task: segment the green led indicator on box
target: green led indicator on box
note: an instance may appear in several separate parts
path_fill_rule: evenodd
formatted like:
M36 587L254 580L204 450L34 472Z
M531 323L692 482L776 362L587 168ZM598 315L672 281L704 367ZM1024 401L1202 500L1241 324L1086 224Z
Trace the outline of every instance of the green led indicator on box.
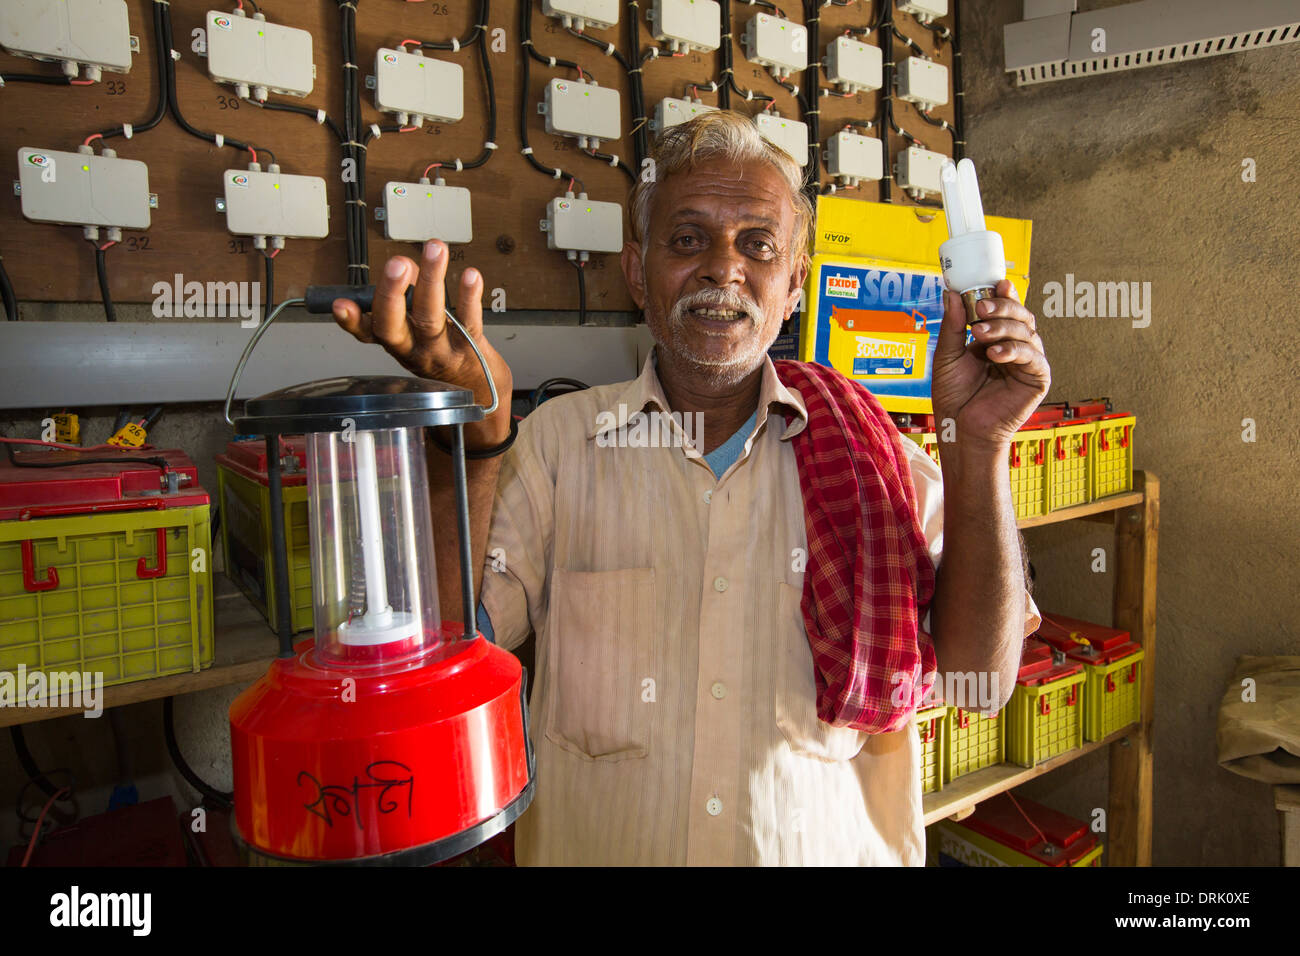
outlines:
M87 171L89 170L89 166L87 165L83 165L82 167L83 171Z

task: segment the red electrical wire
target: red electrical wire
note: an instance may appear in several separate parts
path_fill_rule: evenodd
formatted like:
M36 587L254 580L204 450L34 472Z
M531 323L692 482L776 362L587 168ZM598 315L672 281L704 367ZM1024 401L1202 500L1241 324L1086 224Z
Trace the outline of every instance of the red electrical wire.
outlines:
M102 138L102 133L96 133L89 136L83 141L83 145L89 145L93 140L97 139Z
M436 168L441 167L443 164L439 162L435 162L428 165L423 172L421 178L427 177L430 170Z
M1043 833L1034 823L1027 813L1023 809L1010 791L1006 791L1008 797L1016 808L1044 843L1050 844L1049 840Z
M41 828L44 818L52 805L59 797L69 792L69 788L63 787L58 790L47 801L37 819L34 831L25 854L20 865L22 867L27 867L41 834Z

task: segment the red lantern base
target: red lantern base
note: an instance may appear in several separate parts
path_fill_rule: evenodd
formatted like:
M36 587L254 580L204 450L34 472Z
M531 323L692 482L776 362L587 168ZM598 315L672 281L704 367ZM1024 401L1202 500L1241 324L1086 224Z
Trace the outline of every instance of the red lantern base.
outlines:
M500 832L525 810L533 794L533 752L528 738L525 675L516 657L479 637L461 642L460 625L443 623L444 644L421 659L399 665L342 667L319 659L311 639L296 646L294 658L275 660L267 674L235 700L230 709L235 796L234 835L258 862L369 865L423 865L450 859Z

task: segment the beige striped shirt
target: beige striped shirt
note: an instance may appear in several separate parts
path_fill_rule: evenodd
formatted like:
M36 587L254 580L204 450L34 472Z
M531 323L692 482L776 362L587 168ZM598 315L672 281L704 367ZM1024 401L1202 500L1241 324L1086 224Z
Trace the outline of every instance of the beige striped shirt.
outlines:
M807 425L801 396L780 384L770 359L764 363L757 422L738 460L718 478L692 449L663 440L688 437L690 424L671 421L645 432L635 413L668 409L651 353L638 379L552 398L521 423L517 441L502 463L481 597L500 645L515 649L534 631L538 639L529 714L537 757L535 798L516 826L516 851L520 864L756 865L761 864L920 865L924 862L919 735L914 729L875 735L827 725L816 717L813 663L800 609L806 543L803 502L791 438ZM904 440L918 497L918 514L936 567L942 548L942 475L933 461L912 442ZM1027 598L1027 634L1037 627L1037 611Z

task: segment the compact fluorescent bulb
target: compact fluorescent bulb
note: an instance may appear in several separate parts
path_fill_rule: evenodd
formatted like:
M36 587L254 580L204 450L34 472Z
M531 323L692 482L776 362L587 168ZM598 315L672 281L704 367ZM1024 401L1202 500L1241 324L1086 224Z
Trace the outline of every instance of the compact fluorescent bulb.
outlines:
M939 246L939 254L946 287L961 294L969 324L976 321L975 303L980 299L994 296L997 283L1006 277L1006 265L1002 237L996 232L986 230L984 214L973 161L967 158L954 165L950 160L944 163L940 172L942 200L950 238Z

